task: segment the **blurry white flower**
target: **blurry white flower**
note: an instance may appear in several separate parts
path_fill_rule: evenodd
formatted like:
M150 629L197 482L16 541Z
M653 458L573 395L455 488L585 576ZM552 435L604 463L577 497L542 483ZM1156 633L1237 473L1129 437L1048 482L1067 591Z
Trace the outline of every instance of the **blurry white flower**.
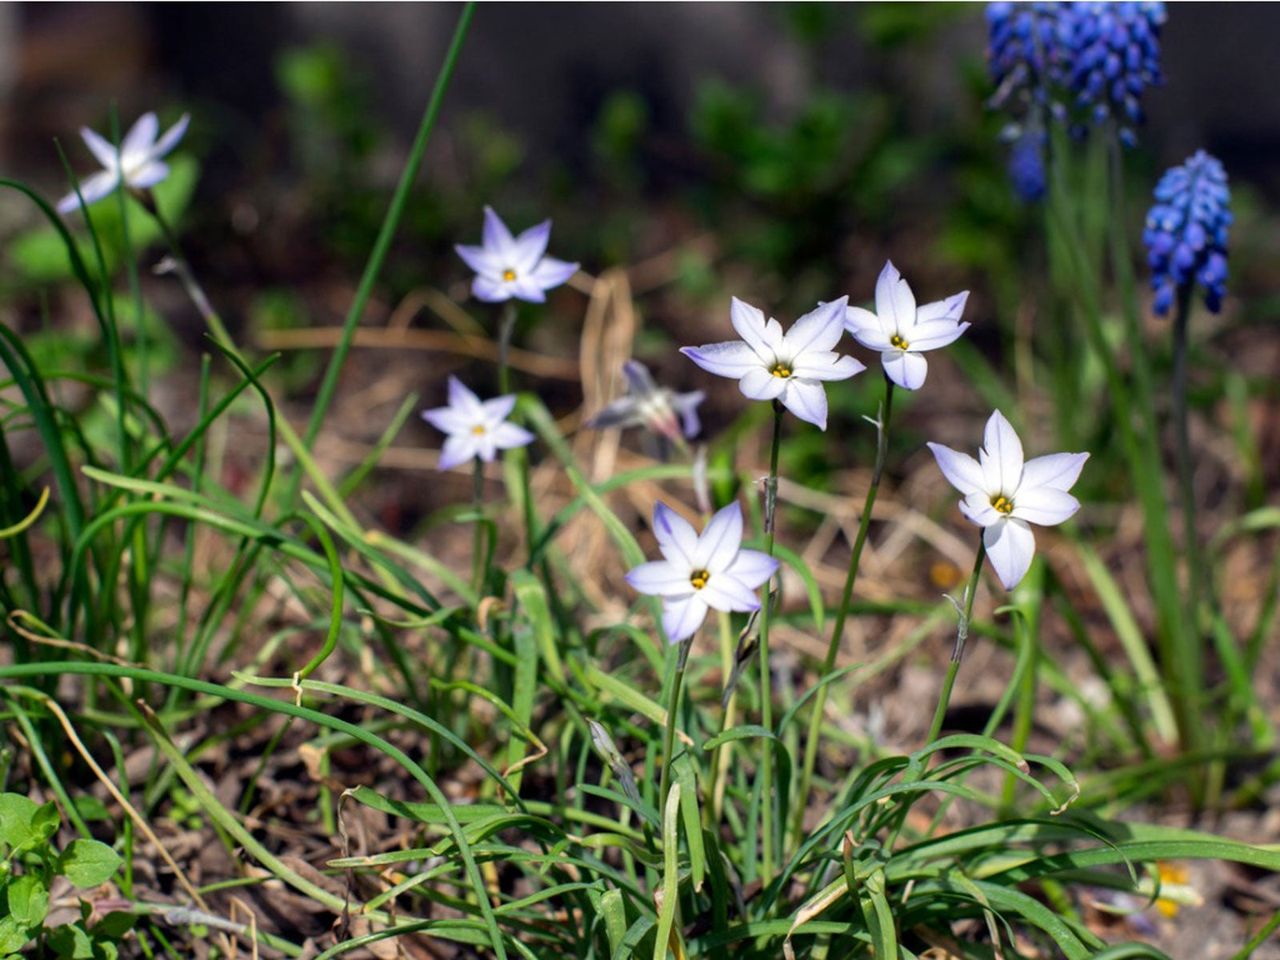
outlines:
M517 401L514 394L505 395L483 402L456 378L451 376L448 382L448 406L426 410L421 414L424 420L448 435L444 443L438 465L441 470L446 470L477 457L486 462L494 460L497 451L527 445L533 441L534 435L522 428L506 421Z
M709 609L725 611L750 612L761 608L755 591L777 571L779 561L760 551L740 549L743 531L741 507L735 502L715 513L700 536L693 527L663 503L657 502L654 512L654 531L664 560L641 563L626 575L628 582L640 593L660 596L664 604L663 627L671 643L690 638L703 621Z
M156 113L148 112L137 120L122 140L119 149L88 127L81 128L82 139L104 169L86 178L80 185L80 192L86 205L92 204L112 193L123 182L127 188L140 190L150 188L168 177L169 167L162 160L181 140L188 127L189 115L185 113L170 129L157 139L159 125ZM79 199L73 191L57 204L58 213L67 213L79 207Z
M1060 524L1075 514L1081 504L1068 492L1078 478L1089 453L1058 453L1025 461L1020 439L998 409L988 419L978 460L938 443L928 444L947 480L965 496L958 506L968 519L983 528L983 541L991 564L1005 588L1011 591L1024 576L1033 558L1035 546L1031 523L1048 526Z
M847 308L845 326L859 343L880 353L885 373L892 382L908 390L918 389L925 382L928 365L923 352L940 348L954 342L971 324L959 322L968 296L968 291L918 307L909 286L891 262L887 262L877 281L875 296L876 313L854 305Z
M739 380L740 391L750 399L776 400L798 417L825 430L828 405L822 381L845 380L864 370L865 366L854 358L837 354L833 349L843 333L847 296L825 304L799 318L785 334L778 320L765 318L763 312L736 298L731 303L731 322L742 340L680 348L682 352L705 370L718 375Z
M628 383L626 394L609 404L586 423L589 428L644 426L656 434L674 442L679 441L682 431L685 438L693 438L701 428L696 408L706 399L703 391L676 393L668 388L658 386L646 366L635 360L628 360L622 367Z
M515 298L531 302L545 302L544 291L561 285L576 272L579 264L566 262L545 255L551 228L551 220L546 220L514 237L492 207L485 206L482 246L455 245L456 252L476 274L471 291L477 299L488 302L500 302Z

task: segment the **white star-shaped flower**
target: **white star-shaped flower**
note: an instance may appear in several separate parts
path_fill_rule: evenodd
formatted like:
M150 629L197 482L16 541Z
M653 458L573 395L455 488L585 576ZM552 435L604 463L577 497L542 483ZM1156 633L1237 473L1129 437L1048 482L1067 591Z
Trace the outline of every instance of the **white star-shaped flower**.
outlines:
M799 318L785 334L777 319L766 319L762 311L734 297L731 306L731 322L742 340L680 348L682 352L702 368L716 375L739 380L740 391L749 398L759 400L776 400L798 417L825 430L828 407L823 381L847 380L866 368L853 357L839 355L833 349L843 333L847 296L825 304Z
M1089 453L1057 453L1024 461L1023 447L1014 429L997 409L986 424L979 460L940 444L927 443L946 479L965 496L958 506L968 519L983 528L983 543L993 567L1005 588L1011 591L1028 571L1036 545L1030 524L1053 526L1068 520L1081 507L1077 499L1068 492L1078 478Z
M664 560L641 563L625 576L631 586L641 593L661 597L664 605L663 625L669 641L674 643L691 637L704 620L709 609L731 612L748 612L760 609L760 600L755 591L777 571L779 561L762 552L742 549L743 519L740 506L735 502L715 513L700 536L691 525L663 503L655 504L653 528Z
M505 421L516 405L516 394L508 394L483 402L456 378L451 376L448 382L448 406L422 411L423 419L447 435L438 463L439 469L446 470L477 457L486 462L493 462L497 451L527 445L535 438L529 431Z
M885 373L894 384L909 390L916 390L925 382L928 364L922 353L949 345L965 332L971 324L960 321L968 296L968 291L918 307L911 289L891 262L887 262L877 280L875 296L876 313L854 305L847 308L845 326L859 343L880 353Z
M86 145L104 169L86 178L80 185L80 193L86 205L92 204L111 194L122 182L130 189L147 189L168 177L169 166L161 160L182 140L189 123L189 115L185 114L158 139L159 123L155 113L149 112L138 119L121 141L120 149L89 128L81 128L80 133ZM57 211L64 214L76 209L81 202L73 191L58 203Z
M476 274L472 286L472 293L477 299L488 302L500 302L515 298L531 302L545 302L545 291L565 283L578 269L578 263L570 263L545 255L551 228L551 220L546 220L514 237L501 219L491 207L485 206L482 246L455 245L456 252Z

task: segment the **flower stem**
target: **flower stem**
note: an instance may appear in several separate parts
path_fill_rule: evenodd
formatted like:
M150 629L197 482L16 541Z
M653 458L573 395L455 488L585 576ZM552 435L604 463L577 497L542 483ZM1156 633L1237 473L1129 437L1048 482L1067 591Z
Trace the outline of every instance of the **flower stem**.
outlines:
M1173 327L1172 414L1174 420L1177 467L1184 527L1184 551L1188 570L1187 601L1189 608L1189 625L1194 632L1199 621L1199 589L1202 576L1209 572L1203 567L1197 530L1192 456L1189 437L1188 416L1188 327L1192 289L1190 283L1179 287Z
M772 754L771 745L766 743L760 758L762 829L761 835L762 857L761 881L766 885L772 880L774 839L773 832L774 812ZM772 557L774 553L778 470L784 408L776 399L773 404L774 414L770 459L770 470L765 489L765 509L764 516L766 553ZM765 586L760 622L759 652L761 725L772 733L772 691L768 641L772 609L771 594L772 578Z
M675 673L672 681L667 710L667 721L664 733L659 799L660 804L664 809L670 785L672 762L681 691L687 660L694 637L690 637L679 643Z
M793 839L798 843L803 830L804 816L817 754L821 724L828 688L822 681L832 672L842 639L860 563L861 556L867 537L873 508L878 492L887 456L887 439L895 384L885 377L885 398L877 422L877 449L871 482L866 495L858 529L853 546L840 603L833 626L822 668L818 677L819 688L815 694L807 733L803 763L796 800Z
M510 392L509 352L517 318L517 309L514 301L508 300L504 305L500 316L498 328L498 369L499 393L504 395Z
M963 610L958 624L955 644L926 743L931 743L939 737L965 647L979 579L986 553L985 542L980 539L972 573L966 588Z
M156 269L172 272L183 286L218 344L231 353L241 356L219 314L215 310L193 272L174 231L160 210L153 194L148 190L135 194L158 226L170 251L169 260Z
M483 498L485 482L484 471L484 463L478 455L473 461L473 503L475 515L474 522L473 551L473 583L478 598L482 596L486 578L484 551Z

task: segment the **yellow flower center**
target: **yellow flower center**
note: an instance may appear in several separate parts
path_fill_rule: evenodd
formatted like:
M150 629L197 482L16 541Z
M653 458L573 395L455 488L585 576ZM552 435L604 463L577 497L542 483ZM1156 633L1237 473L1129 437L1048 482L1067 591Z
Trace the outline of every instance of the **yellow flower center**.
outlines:
M890 342L892 346L900 350L906 350L910 344L899 334L895 333L890 338Z
M1014 503L1002 494L994 497L990 501L993 508L1002 514L1009 515L1014 508Z
M709 579L710 574L706 569L694 571L690 577L690 583L696 590L700 590L705 586Z
M502 272L502 277L505 282L514 282L517 275L515 269L508 268Z
M785 379L791 377L793 373L792 369L784 362L779 361L770 369L773 376Z
M474 425L471 431L473 434L478 436L483 435L487 432L485 425Z

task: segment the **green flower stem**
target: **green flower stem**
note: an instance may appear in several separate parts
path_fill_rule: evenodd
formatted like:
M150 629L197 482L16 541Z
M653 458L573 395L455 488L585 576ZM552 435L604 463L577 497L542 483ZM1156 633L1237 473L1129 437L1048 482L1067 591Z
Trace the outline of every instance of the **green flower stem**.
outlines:
M821 683L833 670L842 639L860 563L860 559L867 537L874 504L878 493L887 456L888 432L894 393L894 383L885 376L885 398L877 423L877 449L871 482L866 495L858 529L852 549L846 578L823 665L817 679L819 686L814 698L805 745L805 750L796 800L793 827L793 840L798 843L802 834L805 810L815 766L821 726L829 685Z
M660 780L659 801L664 811L670 786L672 762L675 745L675 733L678 720L679 702L688 658L693 639L692 635L678 644L676 665L669 695L662 753L662 764Z
M169 260L164 266L178 278L218 344L230 353L241 356L224 323L195 277L175 232L161 211L152 191L138 191L136 196L160 229L170 253Z
M773 828L774 813L772 751L767 744L760 757L762 832L761 838L762 858L761 881L766 887L772 879L774 843ZM776 399L773 403L774 415L770 460L770 470L765 489L765 531L766 553L772 557L774 553L778 468L784 409ZM761 725L772 733L771 675L768 644L772 607L770 585L772 580L765 584L760 620L759 661Z
M725 742L716 747L712 755L707 781L710 785L711 793L705 808L708 813L708 827L714 830L722 814L724 797L727 786L728 770L733 748L732 742ZM729 613L719 612L718 617L721 664L721 670L726 686L729 682L734 670L735 648ZM737 704L737 693L734 689L729 694L722 711L718 735L733 726Z
M509 354L517 317L517 306L513 300L508 300L504 305L499 319L497 349L498 347L498 378L499 394L505 395L510 392L510 379Z
M925 743L931 743L939 738L965 646L979 579L986 553L985 542L980 539L973 570L966 589L963 611L957 628L956 641L927 739Z
M1188 569L1187 598L1189 621L1193 631L1199 622L1200 584L1209 584L1210 571L1204 566L1197 532L1195 495L1193 479L1193 465L1188 423L1188 327L1191 299L1191 285L1185 283L1178 291L1173 328L1172 411L1175 430L1176 463L1184 525L1184 551Z
M482 598L486 579L486 572L484 560L484 527L482 521L483 502L485 482L484 463L478 455L473 461L473 504L475 515L473 523L473 585L477 598Z

